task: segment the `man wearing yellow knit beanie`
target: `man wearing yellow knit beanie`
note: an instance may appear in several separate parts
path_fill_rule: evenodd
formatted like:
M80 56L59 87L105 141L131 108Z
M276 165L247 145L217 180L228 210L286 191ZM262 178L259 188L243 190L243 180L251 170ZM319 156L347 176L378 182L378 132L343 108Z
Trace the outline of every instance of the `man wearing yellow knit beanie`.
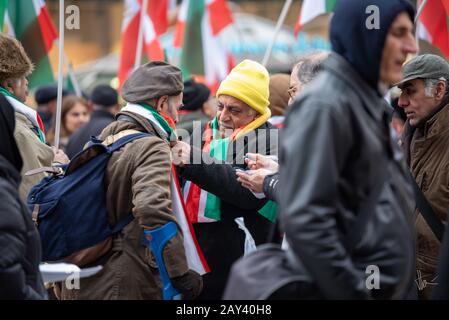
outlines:
M194 129L191 139L191 145L181 141L172 148L173 160L178 166L178 172L184 182L184 195L187 213L192 223L200 246L211 271L203 277L203 291L199 299L221 299L232 263L255 246L266 242L274 219L275 209L272 203L262 196L253 193L240 185L236 178L236 170L247 170L244 159L245 154L254 150L265 155L277 155L277 129L266 121L272 115L268 107L269 87L269 75L266 69L258 63L250 60L245 60L234 68L228 76L221 83L217 92L218 108L217 115L207 126L204 133Z

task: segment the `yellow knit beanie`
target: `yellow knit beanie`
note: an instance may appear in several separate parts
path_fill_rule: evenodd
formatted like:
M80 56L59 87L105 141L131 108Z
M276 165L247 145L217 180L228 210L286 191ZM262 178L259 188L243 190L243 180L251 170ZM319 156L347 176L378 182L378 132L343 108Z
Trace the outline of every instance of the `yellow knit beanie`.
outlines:
M230 73L221 83L217 91L216 96L225 95L231 96L244 102L259 113L263 115L269 112L268 106L269 104L269 74L265 67L254 61L246 59L233 68Z

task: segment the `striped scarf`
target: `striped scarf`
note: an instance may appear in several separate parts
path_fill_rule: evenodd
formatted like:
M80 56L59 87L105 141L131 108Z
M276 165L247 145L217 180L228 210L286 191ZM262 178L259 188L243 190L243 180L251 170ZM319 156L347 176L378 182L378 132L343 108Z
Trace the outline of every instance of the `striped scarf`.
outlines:
M38 134L40 140L45 144L45 139L44 128L43 123L39 115L36 111L19 100L7 90L0 86L0 93L3 94L8 101L12 106L16 112L22 114L32 123L36 130Z
M216 222L221 220L221 200L217 196L202 189L191 181L187 181L184 187L183 193L187 211L187 215L192 223L207 223ZM225 162L229 145L230 144L247 133L258 128L261 124L265 123L270 114L258 118L244 128L235 130L231 136L226 138L219 138L218 127L218 121L216 117L208 123L205 134L206 138L205 143L203 147L203 151L218 160ZM263 216L273 222L276 216L277 206L274 202L268 201L258 212Z

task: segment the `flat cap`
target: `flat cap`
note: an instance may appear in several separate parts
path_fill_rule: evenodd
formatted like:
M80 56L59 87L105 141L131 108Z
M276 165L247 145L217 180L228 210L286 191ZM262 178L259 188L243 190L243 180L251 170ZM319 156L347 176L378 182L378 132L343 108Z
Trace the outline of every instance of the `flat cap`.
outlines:
M443 78L449 81L449 65L446 60L439 56L431 54L424 54L416 57L412 59L404 65L403 72L403 80L395 85L399 86L403 84L408 81L416 79L438 79Z
M169 64L162 61L152 61L141 66L132 73L125 82L122 89L122 95L124 100L131 103L137 103L146 101L166 95L173 96L180 94L184 88L181 70L175 66Z
M203 104L209 99L211 92L209 88L205 85L197 82L192 79L185 82L184 83L183 106L180 110L187 110L194 111L202 108Z
M48 86L43 86L38 88L35 93L35 99L37 104L41 105L57 99L57 86L55 85L52 85ZM63 89L62 94L64 96L68 94L67 90Z
M95 87L92 92L91 95L90 99L94 104L105 107L111 107L117 104L118 102L118 95L117 91L110 86L106 84L100 84Z

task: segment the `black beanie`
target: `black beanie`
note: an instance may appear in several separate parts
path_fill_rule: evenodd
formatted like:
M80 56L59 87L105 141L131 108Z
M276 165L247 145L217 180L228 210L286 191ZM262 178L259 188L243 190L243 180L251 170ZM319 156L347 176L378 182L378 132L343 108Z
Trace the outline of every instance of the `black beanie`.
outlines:
M184 87L183 102L184 106L180 110L185 110L194 111L202 108L203 104L209 99L210 95L210 91L208 87L200 83L198 83L193 80L189 80L184 83Z

